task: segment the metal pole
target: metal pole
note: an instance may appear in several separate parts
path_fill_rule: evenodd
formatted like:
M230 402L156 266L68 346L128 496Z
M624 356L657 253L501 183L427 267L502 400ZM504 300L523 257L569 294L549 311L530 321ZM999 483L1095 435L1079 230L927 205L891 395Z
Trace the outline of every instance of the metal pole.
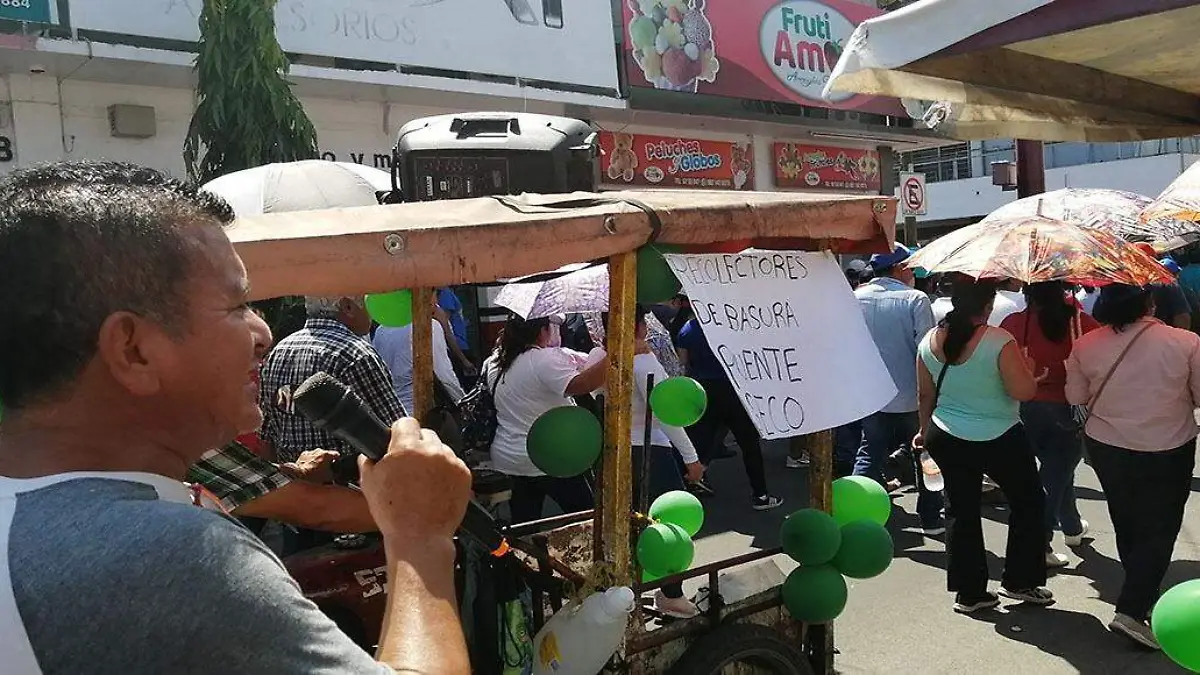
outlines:
M917 221L916 216L908 215L904 217L904 245L911 247L916 246L918 242L917 225ZM914 170L914 164L907 164L907 171L911 174Z

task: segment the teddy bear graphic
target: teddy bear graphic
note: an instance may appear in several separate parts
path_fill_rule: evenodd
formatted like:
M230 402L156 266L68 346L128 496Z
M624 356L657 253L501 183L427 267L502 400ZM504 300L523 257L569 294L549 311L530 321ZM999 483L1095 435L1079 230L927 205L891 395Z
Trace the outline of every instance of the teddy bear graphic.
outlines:
M731 156L730 167L733 184L735 189L740 189L748 182L752 167L751 161L748 157L750 149L748 144L734 144L731 148Z
M608 177L612 180L622 179L626 182L632 182L638 166L638 158L632 149L634 141L633 135L625 133L614 133L614 148L607 172Z

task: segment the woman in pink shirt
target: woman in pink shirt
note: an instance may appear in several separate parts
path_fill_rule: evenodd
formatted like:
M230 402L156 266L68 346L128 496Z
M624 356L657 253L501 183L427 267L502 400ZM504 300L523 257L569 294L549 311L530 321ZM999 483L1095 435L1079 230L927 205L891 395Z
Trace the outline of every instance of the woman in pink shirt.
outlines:
M1091 414L1084 427L1089 456L1105 492L1125 578L1110 629L1148 647L1159 648L1146 619L1156 600L1180 529L1193 475L1198 427L1193 413L1200 398L1200 336L1166 325L1154 318L1154 299L1149 289L1120 285L1104 288L1096 317L1106 327L1079 338L1067 363L1066 396L1071 403L1089 407Z

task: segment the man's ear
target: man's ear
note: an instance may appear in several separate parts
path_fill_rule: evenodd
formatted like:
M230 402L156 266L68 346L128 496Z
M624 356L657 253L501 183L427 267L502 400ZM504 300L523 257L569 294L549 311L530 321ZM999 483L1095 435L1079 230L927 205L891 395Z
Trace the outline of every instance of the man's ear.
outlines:
M163 347L166 336L159 327L139 316L129 312L117 312L108 316L101 325L97 338L97 355L105 365L112 377L134 395L144 396L156 393L161 385L161 377L158 369L164 356Z

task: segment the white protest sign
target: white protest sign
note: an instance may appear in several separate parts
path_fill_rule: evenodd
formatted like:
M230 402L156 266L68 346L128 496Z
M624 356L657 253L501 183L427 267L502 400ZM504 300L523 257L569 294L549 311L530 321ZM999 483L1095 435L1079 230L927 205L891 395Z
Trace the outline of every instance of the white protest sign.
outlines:
M877 412L894 398L897 390L868 331L859 305L833 255L824 253L749 250L739 254L669 254L665 256L688 295L707 342L729 376L763 439L785 438L838 427Z

